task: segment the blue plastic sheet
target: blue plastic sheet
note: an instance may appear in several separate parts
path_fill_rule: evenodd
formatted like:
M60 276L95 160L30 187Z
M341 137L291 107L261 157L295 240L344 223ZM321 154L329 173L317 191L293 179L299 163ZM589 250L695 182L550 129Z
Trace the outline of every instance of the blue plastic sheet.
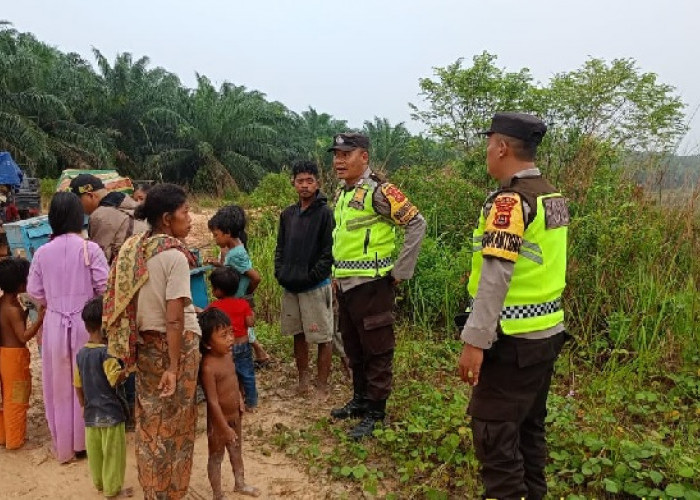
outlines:
M14 187L19 188L24 175L9 153L10 152L0 152L0 184L6 185L10 185Z

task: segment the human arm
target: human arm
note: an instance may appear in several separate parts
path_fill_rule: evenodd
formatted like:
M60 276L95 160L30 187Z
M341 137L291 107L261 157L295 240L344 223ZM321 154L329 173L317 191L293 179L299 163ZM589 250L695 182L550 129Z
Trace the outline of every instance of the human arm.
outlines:
M261 276L252 266L252 262L247 252L242 246L238 246L231 249L226 256L225 265L231 266L233 268L238 272L248 277L250 281L245 294L252 294L255 290L261 281Z
M169 364L162 376L158 388L161 392L161 397L170 397L175 391L180 354L182 346L182 337L184 330L184 313L185 301L182 297L176 299L166 300L166 336L168 347L168 352Z
M41 249L39 249L32 260L27 281L27 294L36 302L45 307L46 307L46 294L43 281Z
M246 327L254 327L255 325L255 316L253 311L249 308L247 312L246 311L245 322Z
M261 282L261 276L257 270L251 268L244 273L250 280L249 286L246 291L247 294L252 294Z
M76 393L77 398L81 407L84 408L85 404L84 392L82 388L82 382L81 377L79 371L76 366L76 368L74 371L74 376L73 383Z
M185 307L191 304L190 273L187 259L183 253L177 250L171 249L161 254L166 261L165 308L165 320L166 338L168 346L168 365L162 376L158 389L163 391L160 397L168 397L174 393L182 347L182 340L185 322Z
M95 244L88 242L89 261L92 285L95 295L103 294L106 289L106 285L109 272L109 265L106 257L102 250Z
M25 344L36 335L42 325L45 313L45 310L42 306L39 310L37 319L28 329L26 326L26 314L18 307L8 307L7 313L10 326L16 337L21 343Z
M394 224L404 228L405 233L404 242L398 257L391 272L395 284L411 278L414 272L420 249L428 225L418 210L397 187L389 183L381 184L381 189L374 190L373 205L377 213L388 219Z
M332 272L333 258L333 238L334 220L332 212L328 207L324 207L324 217L322 221L322 228L319 234L321 251L320 257L309 272L309 278L311 286L319 283L330 276Z
M201 377L203 389L206 396L207 406L207 415L214 427L213 432L224 437L225 442L235 442L238 437L233 429L229 425L218 400L218 394L216 384L216 377L214 372L207 363L204 363L201 371Z
M279 274L281 270L283 262L284 249L285 243L285 226L284 222L285 212L280 215L279 227L278 231L275 251L274 264L274 275L276 279L279 279Z
M501 313L510 284L524 232L524 221L529 209L524 201L522 206L518 197L516 209L511 208L507 217L498 222L498 215L503 206L496 203L501 196L508 198L514 196L510 193L502 193L494 201L489 211L482 241L483 264L476 294L473 300L470 314L461 334L461 338L465 343L459 362L460 378L471 385L477 385L483 357L483 350L491 347L497 338L497 331Z
M108 356L103 362L103 370L108 381L111 386L115 387L126 379L126 372L118 359L111 356Z

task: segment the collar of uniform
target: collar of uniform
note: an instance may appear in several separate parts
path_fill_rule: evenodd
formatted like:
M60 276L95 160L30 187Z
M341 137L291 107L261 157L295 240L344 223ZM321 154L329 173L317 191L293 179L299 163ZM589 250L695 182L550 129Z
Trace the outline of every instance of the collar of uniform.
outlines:
M532 167L534 168L525 169L518 172L501 184L502 187L506 187L510 186L515 178L524 178L537 177L542 175L540 170L536 167Z
M348 191L354 189L357 185L361 184L363 180L365 180L369 178L372 172L370 167L368 166L360 177L355 184L356 185L351 186L347 186L346 182L343 179L341 187L345 190Z

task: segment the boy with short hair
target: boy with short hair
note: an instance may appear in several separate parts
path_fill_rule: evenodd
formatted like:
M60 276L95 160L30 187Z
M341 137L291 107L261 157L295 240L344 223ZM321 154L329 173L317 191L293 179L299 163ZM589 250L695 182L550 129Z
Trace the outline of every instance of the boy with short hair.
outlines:
M332 253L334 220L332 211L327 205L327 198L319 189L319 172L315 163L308 161L294 163L292 182L299 198L298 202L286 208L281 214L275 256L275 277L284 289L281 317L281 330L283 335L291 335L294 339L294 354L299 376L299 393L306 393L309 389L309 344L318 344L317 389L320 397L325 398L329 396L328 383L331 361L334 324L333 317L333 298L330 279L333 261Z
M221 486L221 464L227 449L235 478L235 491L242 494L259 497L260 491L256 488L245 484L242 451L241 417L243 412L243 405L233 362L230 353L234 340L231 334L231 323L227 314L217 308L209 308L201 314L199 318L202 334L200 349L203 355L201 365L201 379L207 402L207 428L209 456L208 461L208 475L213 491L213 499L219 500L224 498Z
M247 236L245 230L246 222L245 213L241 207L234 205L229 205L219 209L208 222L208 227L211 232L217 245L222 251L226 250L223 261L223 266L229 266L239 273L240 281L235 297L246 299L253 309L254 303L253 293L261 281L261 277L258 271L253 268L252 261L247 251ZM255 355L257 365L264 366L270 363L270 357L261 344L255 337L254 329L250 328L248 333ZM210 264L218 267L222 265L219 261L209 261Z
M224 312L228 317L232 327L234 340L233 349L233 357L238 380L244 391L245 406L247 410L252 411L257 405L258 399L252 350L249 342L248 329L254 326L254 314L248 302L244 299L235 297L238 288L240 279L238 273L227 265L213 270L209 277L213 295L218 299L209 305L208 309L215 308Z
M77 354L74 375L74 385L78 399L84 411L86 439L85 440L89 467L94 486L108 498L128 496L132 493L131 488L122 490L126 466L126 439L125 435L126 403L118 395L115 387L125 379L125 372L119 360L109 355L102 330L102 314L103 300L102 296L97 296L86 303L81 315L90 336L88 342Z
M4 444L7 450L20 449L26 441L26 418L31 391L30 353L25 344L38 333L43 321L44 309L40 309L38 319L28 329L26 325L28 313L19 301L19 294L26 292L27 280L30 264L25 258L9 257L0 261L0 289L4 293L0 299L0 383L2 398L0 402L0 445Z

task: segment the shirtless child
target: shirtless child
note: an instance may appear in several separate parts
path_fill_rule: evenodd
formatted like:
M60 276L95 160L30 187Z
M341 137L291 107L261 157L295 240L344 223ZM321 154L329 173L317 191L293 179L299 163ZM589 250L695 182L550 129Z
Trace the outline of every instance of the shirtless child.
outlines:
M221 464L227 449L235 478L235 492L252 496L260 496L260 490L245 484L241 438L241 417L245 407L240 391L231 351L234 344L230 321L227 315L219 309L212 308L202 313L199 318L202 334L200 346L203 355L201 365L201 380L207 401L207 427L209 456L208 461L208 475L213 491L214 500L225 499L221 487Z
M23 446L26 438L26 418L31 390L30 354L25 344L35 336L43 321L44 309L40 310L38 319L28 329L26 325L28 312L21 306L18 295L25 292L30 263L25 259L13 257L0 261L0 288L4 294L0 298L0 378L2 390L2 404L0 404L0 445L4 444L9 451Z

